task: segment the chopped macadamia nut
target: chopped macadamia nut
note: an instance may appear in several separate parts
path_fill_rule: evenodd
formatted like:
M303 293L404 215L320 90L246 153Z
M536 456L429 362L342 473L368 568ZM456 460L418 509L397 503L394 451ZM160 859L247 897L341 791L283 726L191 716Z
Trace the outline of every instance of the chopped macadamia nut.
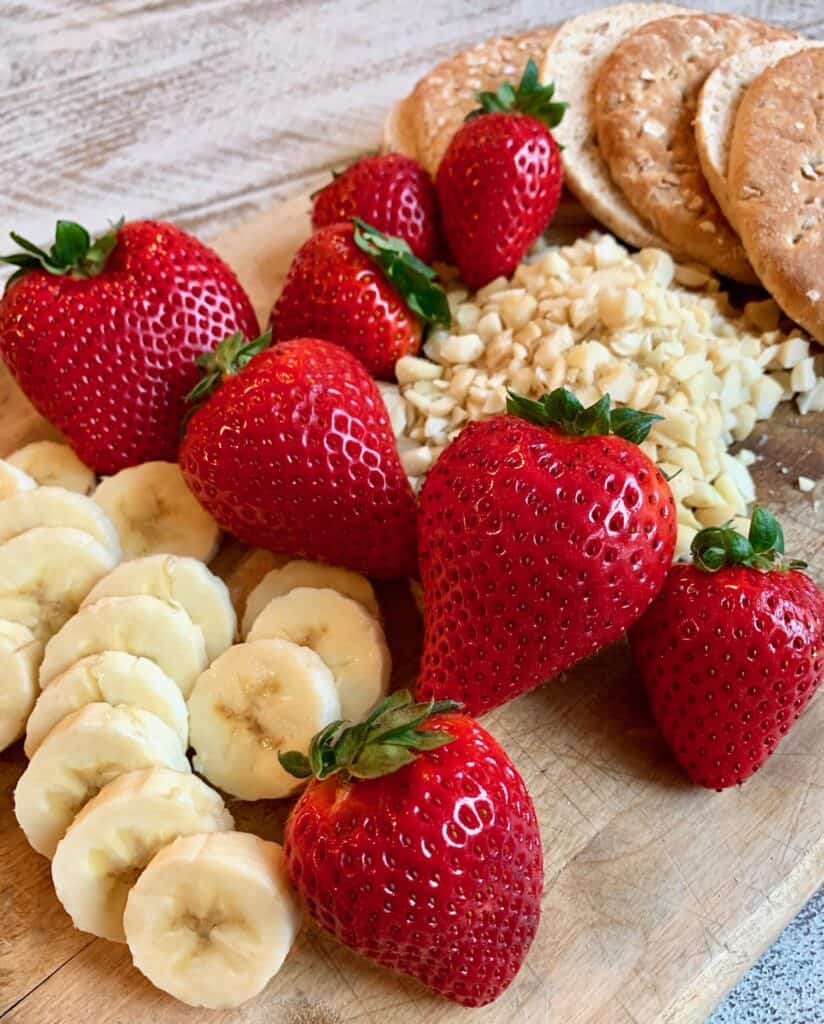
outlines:
M685 553L696 530L737 517L736 524L756 497L749 468L756 456L745 448L734 457L727 452L732 443L747 441L759 420L769 419L780 402L795 399L800 413L824 410L824 358L812 355L809 341L797 328L783 332L780 308L770 299L734 309L710 270L696 264L677 264L668 253L651 247L632 254L611 235L594 233L567 246L537 244L509 281L499 277L472 296L456 279L446 286L454 323L451 330L431 330L420 357L403 357L395 367L399 386L381 385L407 474L419 485L437 456L467 423L504 412L508 389L535 399L557 387L568 387L587 405L608 393L614 402L662 415L641 447L670 476L679 526L678 553Z

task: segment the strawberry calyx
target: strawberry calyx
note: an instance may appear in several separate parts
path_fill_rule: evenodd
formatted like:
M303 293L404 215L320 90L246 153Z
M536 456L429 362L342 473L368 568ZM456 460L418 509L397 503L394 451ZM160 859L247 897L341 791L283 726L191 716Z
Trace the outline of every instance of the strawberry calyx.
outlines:
M55 241L47 252L19 234L11 232L11 239L25 251L0 257L0 262L8 263L18 268L8 281L6 287L31 270L41 269L56 276L71 275L75 277L92 278L101 273L107 260L117 243L117 233L124 223L123 218L112 224L109 232L94 240L83 226L73 221L58 220L55 229Z
M198 404L206 400L216 389L225 378L236 374L248 364L254 356L271 346L273 332L269 329L255 339L248 341L240 330L222 340L214 351L204 353L196 358L196 363L202 374L201 379L186 396L187 403Z
M435 281L437 276L434 269L416 257L405 240L384 234L358 217L352 217L355 245L376 262L389 282L400 295L412 312L427 324L449 328L451 324L451 312L444 289Z
M765 508L757 505L753 511L747 538L731 527L731 521L720 527L705 528L694 537L690 547L695 567L713 573L726 566L742 566L762 571L806 568L807 562L785 558L783 529L777 519Z
M612 408L609 394L604 394L599 401L586 408L571 392L563 388L557 388L536 400L528 399L512 391L508 391L507 412L540 426L554 426L560 428L565 434L587 436L615 435L635 444L641 444L648 435L653 423L662 419L659 415L639 411L628 407Z
M470 112L464 120L468 120L487 113L516 112L526 114L539 120L549 129L556 127L561 121L568 107L568 103L553 100L555 89L554 83L550 82L545 85L540 84L538 68L534 60L529 59L524 70L520 83L515 87L509 82L503 82L495 92L487 91L479 92L476 97L481 106Z
M416 703L408 690L400 690L391 695L377 707L365 721L356 724L340 721L331 722L312 739L307 755L297 751L279 752L278 759L285 771L299 779L314 777L320 780L339 773L356 778L374 778L390 774L415 760L418 754L444 746L456 738L449 733L422 728L432 716L460 710L460 703L449 700Z

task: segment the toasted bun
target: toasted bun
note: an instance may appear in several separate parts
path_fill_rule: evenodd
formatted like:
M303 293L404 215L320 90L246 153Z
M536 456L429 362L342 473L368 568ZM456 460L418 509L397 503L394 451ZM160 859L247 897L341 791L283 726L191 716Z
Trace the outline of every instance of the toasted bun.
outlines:
M613 180L600 151L595 129L594 102L595 85L599 71L605 59L622 38L648 22L681 12L682 8L663 3L648 4L636 3L603 8L572 19L561 27L547 50L542 78L555 80L557 98L571 103L562 121L553 134L565 148L563 154L566 184L589 213L624 241L637 247L666 247L664 240L633 208Z
M727 56L763 41L787 34L762 22L730 15L690 14L660 19L646 25L624 38L604 61L597 80L595 109L599 146L612 175L634 208L675 248L724 275L748 283L758 282L737 236L720 209L701 171L692 124L699 92L708 74Z
M733 211L747 254L763 282L784 311L818 340L824 343L824 87L824 47L809 47L784 58L767 69L745 90L735 121L729 159L728 185Z
M467 114L477 106L476 94L481 91L494 91L505 81L518 82L530 56L541 68L546 49L554 35L553 29L540 29L522 35L491 40L443 61L418 82L411 94L393 108L384 126L384 145L389 149L415 157L434 176L452 137L462 124Z
M727 177L730 148L735 118L746 88L764 71L779 60L809 46L820 45L803 39L791 39L764 43L733 54L715 68L706 79L699 96L694 125L697 147L702 171L715 197L728 220L735 226L734 214L727 187Z

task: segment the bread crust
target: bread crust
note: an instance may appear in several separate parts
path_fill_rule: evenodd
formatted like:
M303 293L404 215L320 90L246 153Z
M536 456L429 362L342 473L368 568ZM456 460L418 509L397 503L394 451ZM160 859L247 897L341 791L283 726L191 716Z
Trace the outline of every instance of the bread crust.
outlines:
M745 91L736 117L730 153L728 185L736 219L747 252L762 281L785 312L818 340L824 344L824 47L808 47L781 60L762 73Z
M681 12L683 8L661 3L652 4L634 3L614 6L590 12L570 20L561 27L547 50L542 78L555 80L557 98L569 102L570 106L562 122L553 132L564 148L563 155L566 184L588 212L624 241L636 247L667 247L663 237L633 208L612 178L599 146L595 128L595 85L600 68L614 46L635 30L652 21Z
M764 40L785 37L786 33L759 21L728 15L689 14L660 19L644 26L620 42L603 63L595 88L595 117L599 144L613 177L637 211L677 250L729 277L752 284L758 281L747 259L742 244L719 207L701 171L692 128L699 91L708 74L728 55Z
M492 39L444 60L419 80L412 92L391 111L384 128L384 142L387 148L413 156L434 176L452 137L462 124L467 114L477 107L477 93L481 91L496 91L499 85L506 81L517 83L529 59L533 59L540 69L544 61L544 53L555 33L554 28L542 28L523 34Z
M768 42L731 55L709 74L699 94L694 127L697 147L701 168L714 195L729 222L735 227L735 217L727 185L730 146L736 114L746 88L765 70L775 62L807 46L820 45L801 38Z

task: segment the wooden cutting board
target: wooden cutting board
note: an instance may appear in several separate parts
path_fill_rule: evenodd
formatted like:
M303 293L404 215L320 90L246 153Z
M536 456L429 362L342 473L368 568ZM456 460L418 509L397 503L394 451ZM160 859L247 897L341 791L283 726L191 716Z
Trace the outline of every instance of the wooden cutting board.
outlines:
M12 791L25 761L18 746L0 755L0 1013L3 1024L191 1024L204 1021L255 1024L444 1024L461 1021L530 1024L699 1024L824 880L824 698L816 700L767 766L742 789L715 794L688 785L657 735L624 643L619 645L486 717L485 723L505 746L526 779L538 810L544 845L547 878L541 927L527 962L509 991L493 1006L471 1013L433 996L417 984L369 965L308 924L280 973L260 997L238 1010L213 1013L187 1008L153 988L131 965L127 948L75 932L52 892L48 863L28 848L12 814ZM789 550L824 570L824 540L820 502L797 491L797 476L824 477L824 416L801 418L787 406L748 442L764 457L753 467L760 498L783 518ZM308 200L301 196L214 243L239 273L264 321L292 254L308 232ZM403 584L382 588L399 681L408 681L421 629ZM51 433L6 376L0 376L0 453ZM240 827L279 839L288 806L232 803ZM239 548L229 547L218 564L241 600L249 581ZM574 207L566 220L584 226Z

